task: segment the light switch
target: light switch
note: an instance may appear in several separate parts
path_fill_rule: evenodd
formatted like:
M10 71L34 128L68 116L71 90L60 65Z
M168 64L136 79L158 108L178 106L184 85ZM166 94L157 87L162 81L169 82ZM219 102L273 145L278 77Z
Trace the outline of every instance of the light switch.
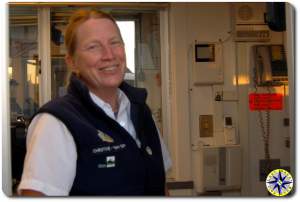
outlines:
M199 127L200 137L213 137L213 115L200 115L199 118Z

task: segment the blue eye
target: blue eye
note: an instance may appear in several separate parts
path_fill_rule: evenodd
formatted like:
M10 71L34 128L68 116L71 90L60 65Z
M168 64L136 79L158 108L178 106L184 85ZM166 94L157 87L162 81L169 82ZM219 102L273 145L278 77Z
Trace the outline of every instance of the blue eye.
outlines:
M90 47L89 45L87 49L91 50L96 48L98 46L94 45L91 45Z
M113 42L112 40L111 45L116 46L122 45L122 42L118 40L114 41Z
M94 44L87 46L86 50L91 51L96 51L101 50L102 46L101 48L101 45L97 44Z

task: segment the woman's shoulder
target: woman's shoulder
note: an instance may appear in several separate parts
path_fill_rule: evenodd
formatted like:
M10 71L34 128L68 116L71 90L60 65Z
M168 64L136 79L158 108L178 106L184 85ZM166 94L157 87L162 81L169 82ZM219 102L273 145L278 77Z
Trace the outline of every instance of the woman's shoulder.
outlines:
M58 108L62 108L69 107L76 104L76 99L72 96L68 94L66 95L61 97L55 98L44 104L41 108L41 109L44 108L54 108L52 107Z
M80 104L76 99L69 95L65 95L65 96L53 99L45 104L38 110L37 114L42 113L48 113L53 115L56 117L60 117L69 116L73 114L75 115L79 113L78 111L81 109Z

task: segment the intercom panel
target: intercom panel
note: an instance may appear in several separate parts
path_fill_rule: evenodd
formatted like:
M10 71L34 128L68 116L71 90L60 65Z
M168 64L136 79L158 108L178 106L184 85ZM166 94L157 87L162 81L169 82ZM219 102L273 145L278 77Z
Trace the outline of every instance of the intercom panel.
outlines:
M222 48L222 44L218 43L204 43L196 42L194 45L193 57L192 80L194 85L214 84L218 84L223 83L223 63Z

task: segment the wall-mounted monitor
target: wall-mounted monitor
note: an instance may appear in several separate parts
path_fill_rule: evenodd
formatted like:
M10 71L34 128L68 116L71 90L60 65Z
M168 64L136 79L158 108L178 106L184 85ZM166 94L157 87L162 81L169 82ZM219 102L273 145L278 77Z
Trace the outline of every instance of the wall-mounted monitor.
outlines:
M215 45L213 44L196 44L195 47L195 61L198 62L214 62L215 60Z

